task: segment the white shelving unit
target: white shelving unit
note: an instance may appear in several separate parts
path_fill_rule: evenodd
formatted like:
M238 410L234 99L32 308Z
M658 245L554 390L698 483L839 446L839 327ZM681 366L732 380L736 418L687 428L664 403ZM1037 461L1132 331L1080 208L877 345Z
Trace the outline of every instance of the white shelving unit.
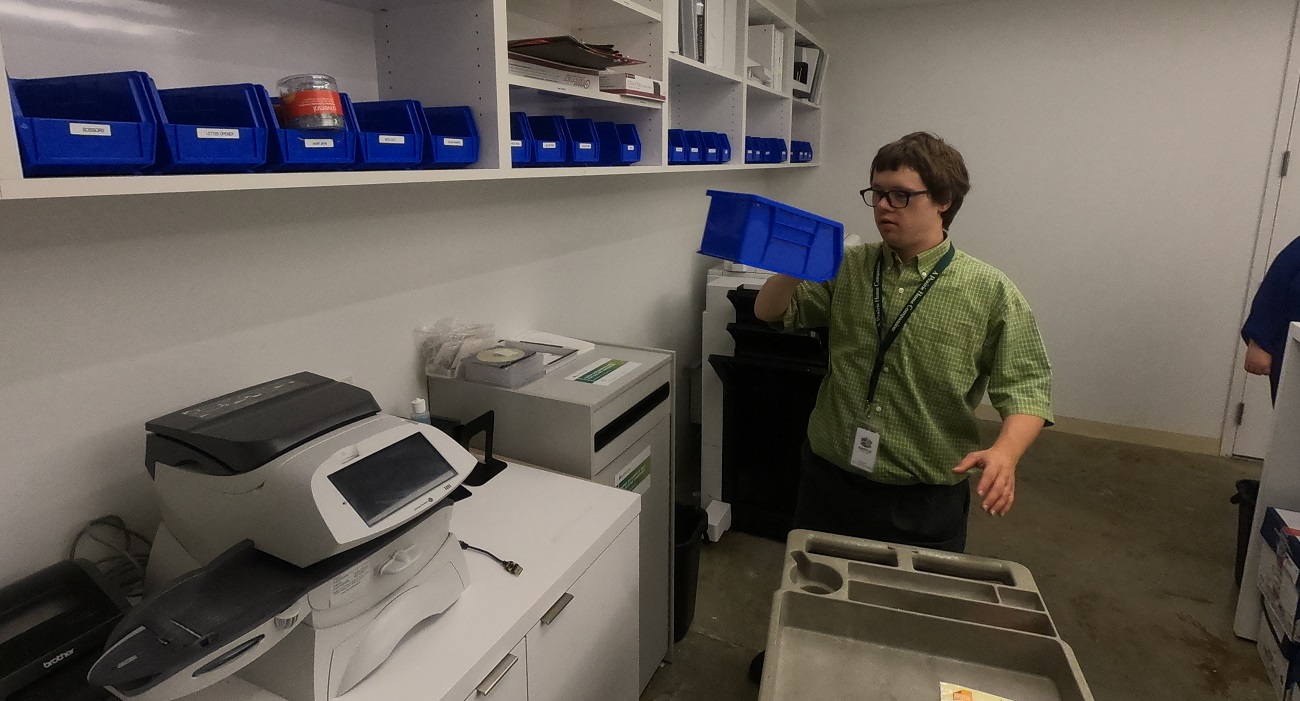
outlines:
M16 78L132 70L146 70L161 87L253 82L272 88L281 76L307 72L331 73L355 100L415 98L427 105L470 105L480 137L480 162L462 170L437 170L31 178L22 177L10 99L0 95L0 200L296 188L681 172L683 168L708 171L798 168L812 164L745 164L743 142L746 135L804 139L820 147L821 111L785 93L750 83L743 76L748 24L771 22L784 28L788 45L811 36L794 22L794 9L770 0L737 0L739 11L726 62L735 72L678 56L678 0L224 0L220 3L156 0L146 3L70 3L60 0L29 0L0 15L0 68ZM506 44L510 39L567 34L592 43L613 44L623 53L647 61L627 70L664 82L669 101L662 105L508 74ZM512 168L509 152L509 112L522 110L532 115L552 114L636 124L642 141L642 162L626 167ZM670 127L724 132L733 143L733 161L722 165L667 166L667 132Z

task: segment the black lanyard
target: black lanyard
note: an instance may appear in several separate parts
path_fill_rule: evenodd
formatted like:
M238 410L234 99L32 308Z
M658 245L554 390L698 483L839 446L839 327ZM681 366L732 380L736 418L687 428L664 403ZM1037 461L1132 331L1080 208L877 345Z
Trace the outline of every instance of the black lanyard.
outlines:
M883 294L882 285L883 259L888 254L886 249L882 248L875 264L873 280L873 302L878 343L876 355L869 383L867 398L868 403L874 403L880 377L883 371L886 353L892 346L904 326L939 277L947 268L955 257L956 249L952 245L919 286L887 331L884 326Z

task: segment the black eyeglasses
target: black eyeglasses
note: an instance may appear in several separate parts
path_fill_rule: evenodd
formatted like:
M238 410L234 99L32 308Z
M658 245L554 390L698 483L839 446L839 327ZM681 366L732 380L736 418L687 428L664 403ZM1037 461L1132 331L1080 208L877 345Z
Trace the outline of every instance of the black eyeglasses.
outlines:
M883 200L887 200L891 207L900 209L907 207L912 197L923 194L928 194L928 190L917 191L897 190L886 191L873 188L869 188L859 191L863 201L869 206L874 208Z

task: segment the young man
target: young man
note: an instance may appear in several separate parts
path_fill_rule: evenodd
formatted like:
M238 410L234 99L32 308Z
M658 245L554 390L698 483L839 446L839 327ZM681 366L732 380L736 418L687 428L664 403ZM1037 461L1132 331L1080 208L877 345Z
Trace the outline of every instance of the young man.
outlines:
M884 242L847 249L837 277L820 285L776 274L764 284L754 306L759 319L784 322L785 329L829 327L830 371L823 381L809 422L794 527L958 552L964 551L971 495L965 478L972 469L983 470L976 490L986 513L1004 516L1014 504L1016 464L1044 426L1051 422L1049 361L1029 305L1014 285L998 270L956 249L946 234L971 185L961 154L933 134L917 132L881 148L871 163L871 187L861 192ZM1000 435L990 448L980 449L975 411L986 392L1004 420ZM749 670L755 681L761 676L762 652Z
M1014 502L1016 464L1051 416L1049 363L1031 308L1014 285L998 270L956 249L946 234L970 187L964 160L956 150L934 135L916 132L881 148L872 163L870 188L861 192L884 242L848 249L836 278L817 285L777 274L759 293L754 311L765 321L783 320L786 328L830 327L830 371L822 384L809 426L796 518L797 527L961 552L964 548L970 497L965 478L970 469L982 469L977 491L988 514L1005 515ZM993 446L980 451L975 411L986 391L1005 422Z

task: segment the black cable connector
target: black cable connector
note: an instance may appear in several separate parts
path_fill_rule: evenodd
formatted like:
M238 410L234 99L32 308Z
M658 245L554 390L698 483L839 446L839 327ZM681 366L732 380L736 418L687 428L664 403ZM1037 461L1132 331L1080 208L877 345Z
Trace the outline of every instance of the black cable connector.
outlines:
M484 549L473 546L463 541L459 541L460 546L464 550L474 551L490 558L499 564L509 573L514 576L520 576L524 568L516 562L504 560L492 553Z

